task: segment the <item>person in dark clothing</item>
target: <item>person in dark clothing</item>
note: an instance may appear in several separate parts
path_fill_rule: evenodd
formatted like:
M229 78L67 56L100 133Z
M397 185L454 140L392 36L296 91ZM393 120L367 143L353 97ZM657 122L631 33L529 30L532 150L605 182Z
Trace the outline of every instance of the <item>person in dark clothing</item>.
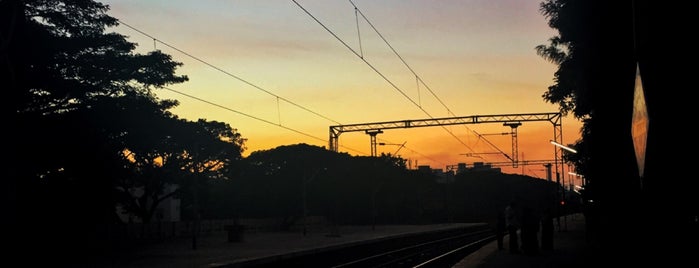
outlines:
M553 250L553 239L554 227L553 216L549 207L544 211L541 222L542 231L541 240L542 238L541 245L541 250Z
M503 250L504 248L504 237L507 230L506 221L504 212L501 211L498 215L496 225L496 234L497 240L498 250Z
M517 211L516 203L511 201L505 210L505 214L506 224L509 236L509 249L511 253L519 253L519 246L518 235L517 231L519 230L520 225L519 214Z
M532 208L528 207L524 207L522 215L521 237L522 249L523 253L529 255L534 255L538 253L538 237L539 227L540 221L535 212Z

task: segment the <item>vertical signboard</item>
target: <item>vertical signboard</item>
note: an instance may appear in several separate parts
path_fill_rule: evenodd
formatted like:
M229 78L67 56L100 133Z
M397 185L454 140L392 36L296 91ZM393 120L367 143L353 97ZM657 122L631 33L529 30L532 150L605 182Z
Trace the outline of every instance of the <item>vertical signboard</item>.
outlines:
M633 109L631 132L638 169L639 175L641 179L641 188L642 186L642 180L644 172L646 148L647 134L649 125L649 121L647 109L641 77L639 65L637 64L635 82L634 90Z

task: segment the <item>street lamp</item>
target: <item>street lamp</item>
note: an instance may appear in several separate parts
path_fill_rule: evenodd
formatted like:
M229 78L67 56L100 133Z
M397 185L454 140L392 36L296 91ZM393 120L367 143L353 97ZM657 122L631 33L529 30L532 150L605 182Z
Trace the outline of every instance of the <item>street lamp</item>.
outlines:
M573 153L577 153L577 151L576 150L561 144L556 142L552 140L550 140L550 143L553 144L553 145L566 150Z
M570 175L579 177L581 181L581 185L584 189L586 183L585 180L585 176L580 174L578 174L574 172L568 172L569 175L570 173Z

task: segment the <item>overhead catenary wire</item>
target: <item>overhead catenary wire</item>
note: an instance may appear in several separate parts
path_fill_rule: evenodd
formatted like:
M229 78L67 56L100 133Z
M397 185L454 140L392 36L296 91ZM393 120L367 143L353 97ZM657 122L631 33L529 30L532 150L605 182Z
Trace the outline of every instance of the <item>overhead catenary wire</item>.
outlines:
M341 123L328 117L293 102L283 97L279 96L252 83L220 68L204 60L159 39L145 32L118 19L119 23L149 38L153 39L154 43L154 49L156 42L160 43L189 57L198 61L212 68L266 93L277 98L277 107L280 99L306 111L337 124L341 124ZM166 87L162 87L162 88L181 95L198 100L211 105L228 110L253 119L277 126L302 135L315 139L325 141L325 139L285 126L281 124L281 115L278 107L278 115L279 123L276 124L270 121L244 113L203 99L195 96L191 95ZM350 148L346 146L341 146L347 149L362 154L368 154L358 150Z
M447 110L450 115L456 116L452 112L446 105L434 92L422 79L404 59L394 48L382 34L378 30L373 24L363 13L351 0L349 1L353 6L357 12L361 15L368 24L377 34L391 50L401 61L416 78L419 82L423 84L428 90Z
M117 19L119 23L153 40L154 49L157 49L156 44L160 43L178 52L210 67L252 87L262 91L276 98L278 117L278 123L274 123L270 121L223 106L212 102L171 88L163 87L162 88L181 95L239 114L268 124L274 125L299 134L318 140L326 141L326 140L310 134L282 125L281 120L281 112L279 108L279 101L281 100L336 124L342 124L342 123L300 105L285 98L275 94L240 77L229 72L187 52L161 40L150 34L124 22L120 19ZM340 144L339 146L363 155L367 155L367 153ZM412 151L434 161L436 160L430 158L411 149L410 150Z
M197 97L174 89L167 87L162 86L161 88L178 94L186 97L191 98L222 109L239 114L240 115L256 120L275 126L279 127L304 136L325 142L326 140L308 133L285 126L280 123L275 123L271 121L260 118L228 107ZM365 153L360 151L346 146L342 146L345 148L358 153L367 155Z
M358 40L361 56L359 57L363 58L363 52L362 45L361 34L359 24L358 10L355 6L355 17L357 29L358 39Z
M362 60L366 64L397 91L414 105L420 109L424 113L428 116L433 119L435 118L426 110L402 90L364 57L350 46L330 29L300 4L296 0L292 0L297 6L315 21L349 50L356 56ZM454 138L471 151L475 151L471 147L464 142L450 130L444 126L441 127L450 134Z
M401 146L406 149L410 151L434 162L439 163L443 165L446 165L446 163L442 162L430 157L415 150L411 148L410 148L404 144L401 145ZM389 141L384 139L378 138L379 141L382 141L387 143L396 144L395 142Z
M123 25L143 35L153 39L154 41L162 44L197 61L198 61L214 69L227 75L240 81L241 82L266 93L292 105L336 124L342 124L337 121L303 106L269 91L240 77L210 63L204 60L165 42L156 38L153 36L130 25L119 19L118 18L119 24Z
M418 93L418 106L422 109L420 98L420 84L422 84L430 93L446 110L449 115L456 117L456 116L451 110L437 95L427 84L414 70L407 62L388 41L374 25L364 14L357 6L352 0L348 0L350 4L354 7L355 11L355 16L360 15L374 31L384 42L390 49L394 54L416 78L416 81ZM502 151L493 144L478 133L467 126L463 125L465 128L475 134L479 139L483 139L491 146L497 150L501 152ZM503 152L503 155L507 158L511 160L509 156ZM360 40L360 46L361 44L361 38Z
M295 0L291 0L300 8L315 21L320 25L333 36L348 49L356 56L364 62L373 70L386 81L395 89L411 102L419 107L420 106L402 90L397 86L389 79L375 67L369 62L359 53L350 46L343 40L332 31ZM423 109L423 111L429 115L427 111Z

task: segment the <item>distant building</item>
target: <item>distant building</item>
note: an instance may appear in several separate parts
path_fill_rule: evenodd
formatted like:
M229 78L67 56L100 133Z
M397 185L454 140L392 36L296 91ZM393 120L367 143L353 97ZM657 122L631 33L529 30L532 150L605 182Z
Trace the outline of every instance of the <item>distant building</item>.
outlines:
M481 162L474 162L470 169L466 163L458 163L457 165L453 165L447 166L447 170L455 173L456 174L460 174L468 172L494 172L501 173L501 168L497 167L493 167L492 164Z
M460 173L465 172L467 169L467 164L465 163L459 163L457 164L457 168L456 172L457 174Z
M490 168L491 166L490 164L486 164L483 162L475 162L474 161L472 170L481 170Z
M466 163L459 163L456 165L447 165L447 169L445 169L449 172L453 172L455 174L460 174L469 171L468 167Z
M436 178L436 182L441 183L449 183L454 181L454 174L455 174L453 170L447 170L446 172L442 169L434 168L434 169L429 166L430 165L421 165L423 166L418 166L418 171L425 174L430 174L435 176Z
M417 170L419 171L427 174L432 173L432 170L430 166L428 165L419 165L418 167L417 165Z

